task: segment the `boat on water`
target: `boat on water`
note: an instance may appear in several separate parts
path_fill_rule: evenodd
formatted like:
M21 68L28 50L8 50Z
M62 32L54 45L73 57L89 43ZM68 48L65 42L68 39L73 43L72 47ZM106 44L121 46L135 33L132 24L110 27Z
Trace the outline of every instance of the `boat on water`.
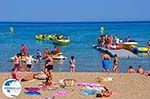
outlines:
M53 41L54 44L62 45L66 45L70 43L70 38L68 37L64 37L62 38L58 39L60 38L55 38Z
M56 60L64 60L68 58L61 53L59 53L57 54L52 56L53 59Z
M53 40L57 37L58 38L62 38L64 36L61 34L37 34L39 35L35 35L35 39L38 40Z
M21 61L25 62L27 58L27 56L21 56L20 54ZM11 61L13 61L15 59L16 55L15 54L12 58L11 56ZM33 57L33 55L28 56L33 58L32 59L34 60L34 62L38 61Z
M147 47L141 46L131 45L125 48L135 53L147 53L149 49Z

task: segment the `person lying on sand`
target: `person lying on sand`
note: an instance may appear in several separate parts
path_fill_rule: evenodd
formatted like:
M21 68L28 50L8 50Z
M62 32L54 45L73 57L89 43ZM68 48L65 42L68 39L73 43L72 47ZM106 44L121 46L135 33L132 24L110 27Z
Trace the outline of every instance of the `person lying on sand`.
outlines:
M27 81L33 80L34 76L34 75L32 71L28 71L30 72L25 72L27 73L25 77L21 78L21 80L22 82Z
M108 97L112 95L112 91L108 89L104 86L102 87L105 89L100 92L102 93L97 94L96 97Z
M42 80L46 80L47 76L44 72L40 71L42 72L39 73L34 74L34 77L33 75L34 79Z
M112 91L107 89L105 86L103 88L106 90L102 90L101 95L104 97L110 97L108 96L112 95Z
M34 76L32 72L32 71L22 73L18 71L15 70L17 69L12 69L11 75L12 79L15 79L19 81L26 81L33 80L33 76Z

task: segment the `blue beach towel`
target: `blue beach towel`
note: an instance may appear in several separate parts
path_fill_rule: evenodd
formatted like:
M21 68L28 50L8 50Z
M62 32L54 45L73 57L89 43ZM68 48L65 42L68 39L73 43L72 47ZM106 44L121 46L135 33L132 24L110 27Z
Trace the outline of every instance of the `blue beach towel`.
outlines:
M82 91L81 94L83 96L89 96L96 95L96 90L90 90L86 89Z
M28 91L29 92L24 92L25 94L30 95L41 95L41 93L40 92Z

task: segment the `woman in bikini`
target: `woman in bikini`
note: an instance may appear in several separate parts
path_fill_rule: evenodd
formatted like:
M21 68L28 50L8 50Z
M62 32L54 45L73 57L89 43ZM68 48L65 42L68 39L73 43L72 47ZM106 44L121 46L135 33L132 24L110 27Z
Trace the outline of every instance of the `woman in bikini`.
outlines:
M71 59L69 60L70 66L70 72L75 72L75 61L74 56L71 56Z
M116 53L114 56L114 63L113 72L116 73L118 72L118 65L119 61L118 63L118 57Z
M47 58L45 60L45 67L44 72L47 76L45 84L46 86L50 86L51 84L52 77L53 63L52 53L50 52L49 51Z

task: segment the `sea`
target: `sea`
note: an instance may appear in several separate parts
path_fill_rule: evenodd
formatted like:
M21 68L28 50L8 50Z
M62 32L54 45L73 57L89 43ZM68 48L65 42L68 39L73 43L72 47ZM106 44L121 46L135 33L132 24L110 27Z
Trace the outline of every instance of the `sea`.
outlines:
M39 49L43 52L45 48L48 48L49 50L53 50L55 45L54 45L52 41L38 41L35 39L35 35L38 34L62 34L68 36L69 36L71 41L69 45L62 46L58 45L55 46L59 47L63 55L67 57L67 59L63 61L55 61L54 64L54 72L69 72L70 67L69 66L69 60L71 56L74 56L76 61L76 69L75 67L76 72L102 72L102 62L101 58L103 54L103 53L100 52L93 48L93 44L97 44L97 38L100 34L100 27L104 26L105 32L104 34L111 35L113 36L118 35L119 38L123 39L127 36L130 36L131 39L136 41L138 42L138 46L147 46L147 41L150 40L150 22L0 22L0 72L10 72L12 68L12 66L11 57L20 52L21 44L25 44L26 45L28 49L28 53L33 55L36 58L37 49ZM146 70L150 70L150 57L148 56L140 56L136 58L119 58L119 72L127 72L129 66L133 66L136 71L139 65L140 65ZM44 63L39 64L35 63L32 68L33 71L40 71L44 68ZM10 34L8 31L10 27L14 27L14 32ZM110 71L112 71L113 65L113 58L111 58Z

